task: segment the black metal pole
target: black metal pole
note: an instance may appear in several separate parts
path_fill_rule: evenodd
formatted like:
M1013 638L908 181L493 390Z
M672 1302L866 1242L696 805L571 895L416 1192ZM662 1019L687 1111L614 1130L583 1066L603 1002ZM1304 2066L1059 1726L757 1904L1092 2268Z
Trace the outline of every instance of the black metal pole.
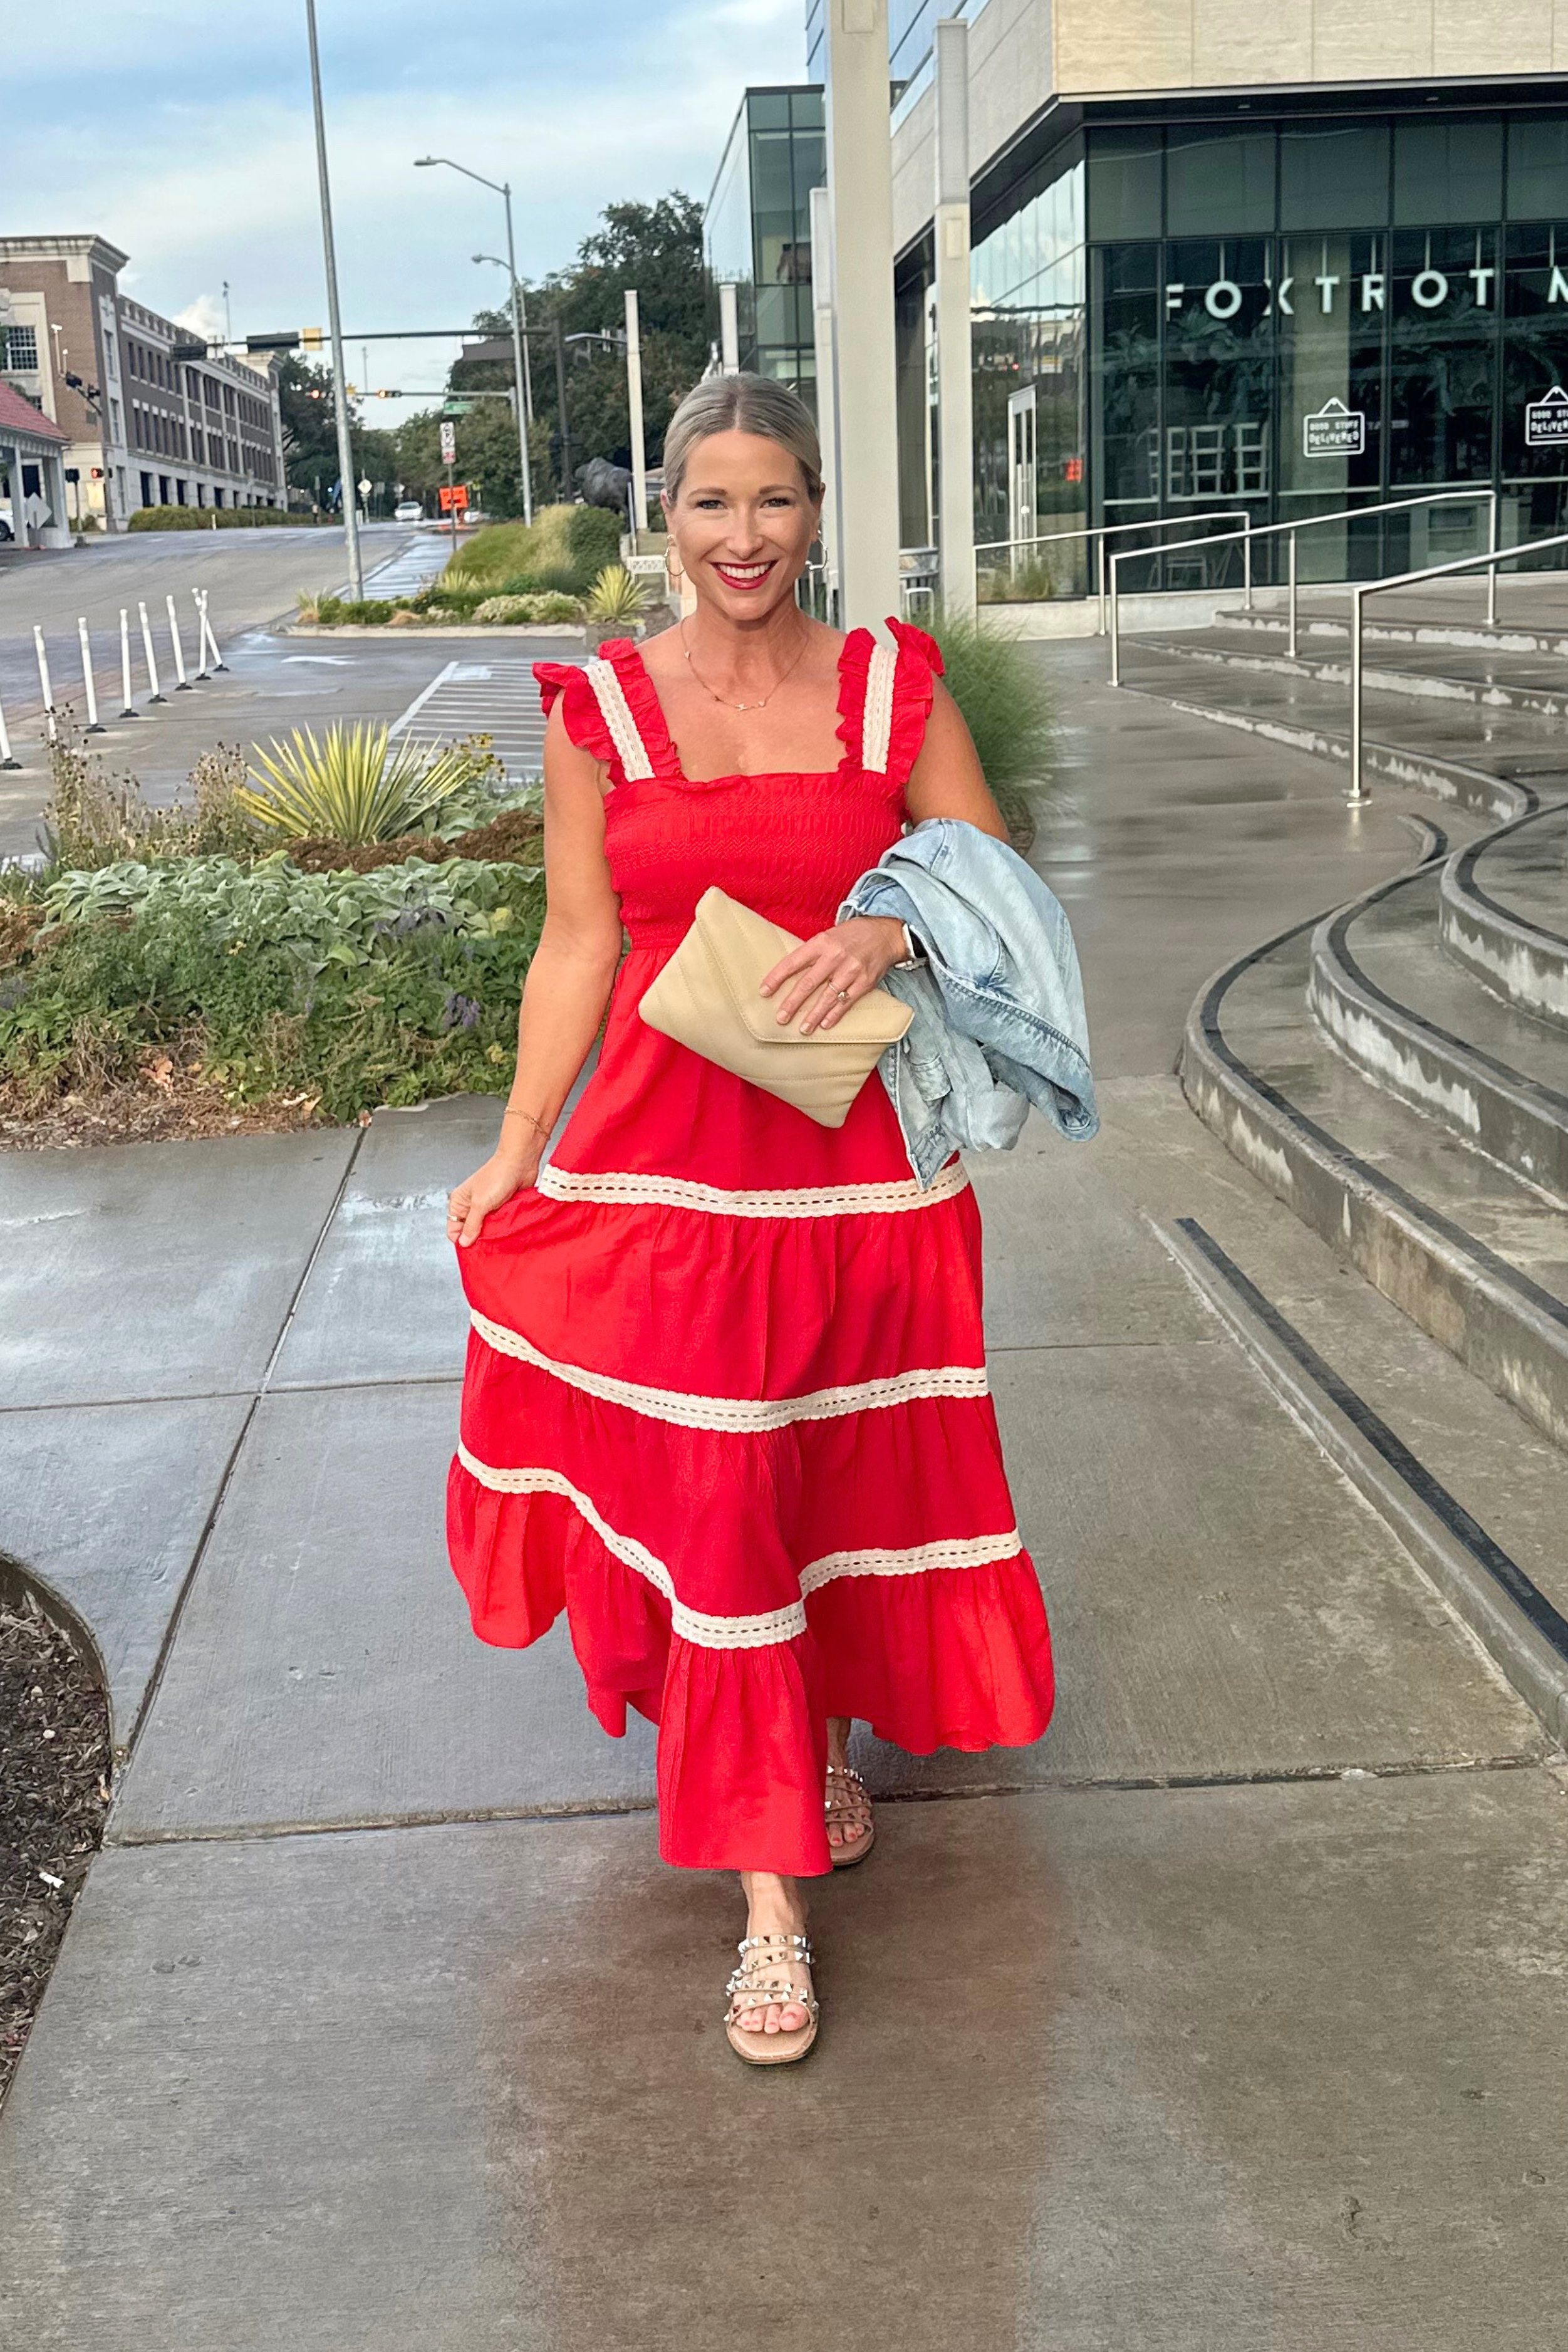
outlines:
M561 457L562 502L570 504L573 494L573 481L570 459L570 439L567 401L564 337L559 313L552 321L555 353Z

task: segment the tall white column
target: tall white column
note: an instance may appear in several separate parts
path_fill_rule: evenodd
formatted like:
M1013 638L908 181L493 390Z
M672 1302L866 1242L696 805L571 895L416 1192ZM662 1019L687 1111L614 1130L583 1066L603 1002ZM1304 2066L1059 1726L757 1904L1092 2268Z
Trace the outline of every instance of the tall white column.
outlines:
M887 0L827 0L827 152L832 228L837 450L841 488L839 550L841 625L873 626L900 610L899 541L888 19Z
M943 611L956 617L973 617L976 606L974 519L967 26L963 19L943 18L935 26L936 103L935 278L937 339L940 591Z
M836 394L833 320L832 247L831 198L826 185L810 190L810 204L817 415L825 488L821 530L828 588L833 593L838 587L838 552L841 530L841 492L836 436Z
M647 524L647 490L638 297L636 289L627 289L624 296L630 434L634 517L633 525L633 544Z
M733 281L724 281L719 285L721 373L733 375L739 372L738 339L737 289Z
M40 532L41 544L47 548L68 548L72 543L72 535L68 520L64 457L57 448L40 459L40 482L45 501L50 509L50 518Z

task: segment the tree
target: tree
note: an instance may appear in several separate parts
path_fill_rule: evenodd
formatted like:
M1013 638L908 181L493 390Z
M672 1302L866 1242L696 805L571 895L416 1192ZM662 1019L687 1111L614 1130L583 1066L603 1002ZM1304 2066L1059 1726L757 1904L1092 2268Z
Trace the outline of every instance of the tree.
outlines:
M310 364L297 353L287 353L280 362L277 375L287 480L291 487L310 490L320 481L323 503L330 485L338 479L339 467L332 377L329 367Z

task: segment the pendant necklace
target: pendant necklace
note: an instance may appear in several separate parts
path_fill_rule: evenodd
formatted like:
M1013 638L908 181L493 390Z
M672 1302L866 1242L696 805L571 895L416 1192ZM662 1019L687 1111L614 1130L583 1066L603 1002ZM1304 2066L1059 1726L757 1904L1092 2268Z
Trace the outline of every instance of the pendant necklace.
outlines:
M798 666L810 641L810 632L809 628L804 632L800 650L766 696L754 702L733 702L719 695L702 676L693 662L690 649L685 643L685 620L679 623L684 656L695 681L722 707L740 712L747 712L762 709L770 701Z

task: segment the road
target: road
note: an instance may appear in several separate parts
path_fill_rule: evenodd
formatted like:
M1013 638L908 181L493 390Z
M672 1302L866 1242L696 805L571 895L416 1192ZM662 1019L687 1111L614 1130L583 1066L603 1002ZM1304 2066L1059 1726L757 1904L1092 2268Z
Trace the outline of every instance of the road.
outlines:
M155 656L165 691L173 681L165 599L173 594L189 669L198 667L193 589L206 592L213 625L222 645L237 632L288 614L300 590L332 592L345 586L346 570L342 533L338 530L273 528L249 531L125 534L88 542L83 548L55 551L0 551L0 702L14 730L44 707L32 632L42 627L56 701L83 698L77 621L87 618L102 715L110 719L121 708L120 611L128 609L132 640L134 694L141 699L147 682L136 605L144 600L154 626ZM366 572L399 557L419 535L402 525L371 524L362 535Z

